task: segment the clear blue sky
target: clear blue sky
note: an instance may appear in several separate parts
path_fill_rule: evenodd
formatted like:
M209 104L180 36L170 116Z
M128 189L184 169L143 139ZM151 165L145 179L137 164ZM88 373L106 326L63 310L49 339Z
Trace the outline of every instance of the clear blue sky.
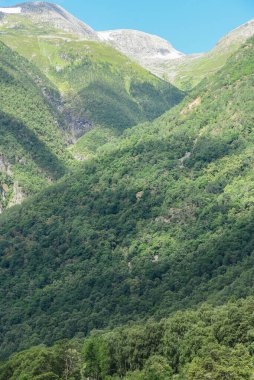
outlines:
M168 40L179 50L188 53L207 51L212 48L219 38L234 28L247 21L254 18L254 0L56 0L54 2L60 5L96 30L103 30L119 28L137 29L150 33L156 34ZM13 5L23 0L0 0L0 6L6 6Z

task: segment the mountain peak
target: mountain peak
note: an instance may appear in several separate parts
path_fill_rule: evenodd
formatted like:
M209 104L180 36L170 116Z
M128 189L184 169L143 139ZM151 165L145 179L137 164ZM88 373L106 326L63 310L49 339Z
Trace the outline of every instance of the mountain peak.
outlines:
M184 54L176 50L169 42L158 36L135 30L123 29L114 30L98 32L99 38L103 41L110 44L125 54L133 59L143 65L147 62L156 61L162 61L169 60L182 57Z
M26 2L15 5L17 6L0 8L0 12L6 17L10 14L20 14L27 17L31 18L34 24L36 24L40 26L45 25L68 33L72 33L83 37L87 39L92 39L97 40L98 38L95 31L89 26L79 20L73 16L60 6L56 4L48 2Z

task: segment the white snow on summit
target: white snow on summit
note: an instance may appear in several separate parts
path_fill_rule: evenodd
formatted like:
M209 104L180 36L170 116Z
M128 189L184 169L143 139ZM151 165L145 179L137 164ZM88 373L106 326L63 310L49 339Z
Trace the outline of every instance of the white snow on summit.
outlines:
M22 10L21 7L16 7L10 8L12 7L8 7L6 8L0 8L0 12L10 14L17 14L21 13Z

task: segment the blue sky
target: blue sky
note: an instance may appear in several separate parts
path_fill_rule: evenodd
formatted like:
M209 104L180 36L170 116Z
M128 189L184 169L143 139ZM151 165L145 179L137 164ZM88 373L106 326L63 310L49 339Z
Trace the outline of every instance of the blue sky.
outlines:
M174 47L186 53L190 53L206 51L212 48L219 38L234 28L247 21L254 18L254 0L56 0L55 2L59 4L96 30L102 30L120 28L136 29L159 35L172 43ZM9 6L21 1L0 0L0 6Z

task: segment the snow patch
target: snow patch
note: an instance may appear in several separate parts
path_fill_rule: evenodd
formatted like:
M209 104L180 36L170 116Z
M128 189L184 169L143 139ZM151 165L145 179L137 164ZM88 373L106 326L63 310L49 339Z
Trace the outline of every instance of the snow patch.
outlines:
M0 8L0 12L10 14L17 14L21 13L22 9L21 7L16 7L12 8Z
M111 31L105 31L101 32L98 32L98 34L101 40L104 41L108 41L113 40Z
M180 58L184 56L184 54L175 50L173 50L169 53L165 54L159 53L155 55L151 55L150 58L153 59L166 60L164 61L176 59Z

